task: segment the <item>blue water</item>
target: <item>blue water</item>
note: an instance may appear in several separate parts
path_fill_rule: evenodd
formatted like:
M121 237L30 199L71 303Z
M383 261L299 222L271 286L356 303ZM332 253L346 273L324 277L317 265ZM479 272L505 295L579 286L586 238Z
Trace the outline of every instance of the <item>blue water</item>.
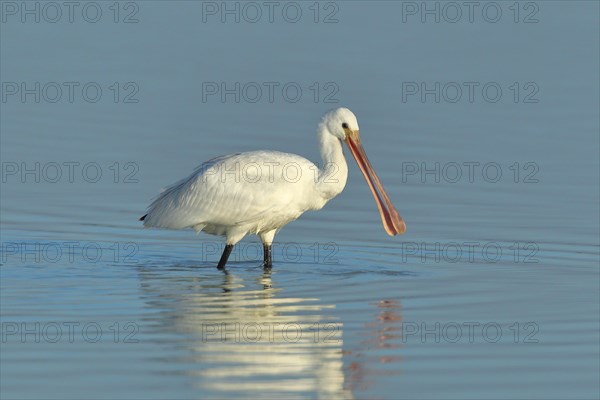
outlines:
M598 2L477 2L470 22L468 8L434 2L368 2L278 3L271 17L262 3L164 1L102 2L76 6L72 23L65 5L59 18L50 4L1 2L1 212L0 309L1 313L0 392L1 398L426 398L599 398L599 91ZM226 274L214 268L223 246L222 239L189 231L144 231L137 219L161 188L189 174L197 165L217 155L256 149L290 150L318 162L315 132L317 120L328 109L344 105L357 114L366 151L409 230L395 239L385 235L373 199L352 159L346 190L318 213L307 213L277 234L272 272L262 271L260 242L250 237L236 246Z

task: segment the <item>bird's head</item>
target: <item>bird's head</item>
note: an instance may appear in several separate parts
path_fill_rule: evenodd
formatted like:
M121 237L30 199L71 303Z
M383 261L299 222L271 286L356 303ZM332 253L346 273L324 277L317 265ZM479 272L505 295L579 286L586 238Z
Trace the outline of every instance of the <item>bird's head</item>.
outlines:
M341 141L345 142L350 150L366 180L371 190L379 210L382 222L387 233L392 236L404 233L406 229L406 225L395 208L383 187L368 158L362 145L359 133L359 128L356 116L348 108L337 108L326 113L323 117L321 123L321 127Z
M341 108L333 109L324 115L321 122L326 127L328 132L343 141L351 134L355 131L358 136L359 128L357 119L353 112L348 109L349 108Z

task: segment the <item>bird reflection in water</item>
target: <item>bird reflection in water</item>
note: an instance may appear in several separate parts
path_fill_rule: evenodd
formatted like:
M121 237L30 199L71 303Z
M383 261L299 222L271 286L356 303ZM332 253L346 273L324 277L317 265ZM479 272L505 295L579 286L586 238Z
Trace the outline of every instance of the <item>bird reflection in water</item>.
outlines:
M335 306L321 304L318 298L286 297L274 282L269 269L264 270L262 275L256 277L256 270L219 271L184 267L175 267L161 273L154 268L141 267L139 271L144 302L153 310L151 328L157 336L166 335L178 337L173 353L179 356L168 359L170 371L179 364L184 369L183 374L192 378L192 384L203 398L214 397L276 397L285 398L301 396L320 398L352 398L351 392L345 388L342 354L342 324L326 310Z
M348 375L349 389L354 391L359 390L364 390L372 386L375 382L374 378L386 375L397 375L401 372L399 368L373 368L373 366L391 363L399 363L403 359L399 356L389 354L388 350L401 347L402 325L401 304L395 300L380 300L376 306L375 321L365 324L365 329L358 331L367 338L361 341L360 350L346 353L349 359L355 359L348 365ZM392 350L391 354L398 354Z

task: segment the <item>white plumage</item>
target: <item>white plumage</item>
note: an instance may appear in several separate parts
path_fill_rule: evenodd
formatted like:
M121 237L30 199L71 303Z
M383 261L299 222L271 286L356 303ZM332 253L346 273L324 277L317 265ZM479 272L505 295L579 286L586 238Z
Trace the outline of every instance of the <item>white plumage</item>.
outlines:
M272 151L255 151L216 158L202 165L190 176L165 189L150 206L144 225L150 227L177 229L191 228L213 234L228 236L228 244L236 244L246 233L257 234L272 231L299 217L304 211L321 209L328 199L322 195L318 189L318 169L313 163L297 155Z
M299 155L274 151L255 151L219 157L204 163L188 177L166 188L151 204L146 215L142 219L145 227L176 229L191 228L211 234L225 236L227 245L219 266L224 267L231 248L247 234L258 234L265 246L265 267L271 264L270 247L276 232L286 224L296 219L307 210L319 210L331 199L342 191L346 183L348 170L342 149L342 140L348 144L373 192L386 230L391 235L404 232L404 224L386 194L368 161L360 143L358 123L353 113L345 108L339 108L324 115L318 127L318 136L322 159L322 169Z

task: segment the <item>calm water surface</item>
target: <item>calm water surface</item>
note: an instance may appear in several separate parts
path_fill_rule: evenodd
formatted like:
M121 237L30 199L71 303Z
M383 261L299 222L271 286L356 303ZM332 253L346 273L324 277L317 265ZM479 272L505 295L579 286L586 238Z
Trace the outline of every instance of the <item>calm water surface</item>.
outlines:
M535 2L516 17L509 3L501 3L502 19L491 24L476 13L474 22L422 22L399 2L345 2L321 4L317 24L311 3L301 3L301 21L292 24L276 13L274 22L221 21L198 2L121 2L117 24L107 2L99 23L88 23L76 13L74 22L23 22L6 9L1 27L2 137L1 243L1 398L7 398L435 398L599 398L599 323L598 2ZM374 202L353 160L346 190L319 212L305 215L278 234L272 272L263 271L257 238L248 238L235 248L227 274L214 269L223 242L205 234L143 230L137 220L159 189L184 176L203 161L221 154L264 148L295 152L318 161L314 129L322 112L344 104L358 114L364 145L392 200L409 225L407 234L392 239L383 232ZM253 103L254 92L232 96L207 95L207 85L278 82L272 103L266 96ZM53 103L53 85L36 95L8 94L23 84L78 82L72 103L65 96ZM103 90L97 103L86 100L79 89L91 82ZM407 94L425 82L430 89L440 82L439 98ZM303 91L297 102L287 101L279 89L290 82ZM488 83L503 90L500 99L491 102L480 90ZM473 100L468 100L465 82L477 82ZM457 85L464 89L462 98L452 103ZM132 12L138 23L121 23ZM522 22L533 11L537 23ZM337 22L322 23L330 13Z

